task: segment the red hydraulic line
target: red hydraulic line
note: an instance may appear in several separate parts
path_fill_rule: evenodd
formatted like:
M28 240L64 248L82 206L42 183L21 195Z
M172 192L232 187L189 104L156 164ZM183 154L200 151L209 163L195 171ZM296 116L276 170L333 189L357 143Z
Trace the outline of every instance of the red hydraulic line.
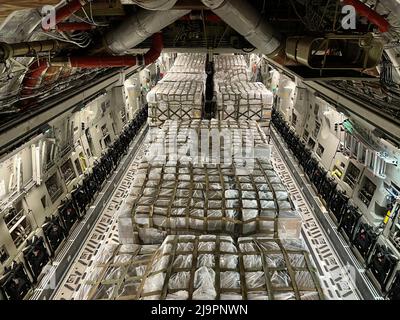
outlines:
M390 25L388 21L383 17L375 11L363 3L358 0L343 0L344 4L353 6L358 14L361 16L366 17L370 22L378 27L380 31L384 33L389 31L390 27Z
M154 62L159 58L164 47L162 33L157 33L153 35L152 42L152 46L148 52L144 55L144 65L148 65Z
M28 70L26 73L22 82L22 88L21 95L24 96L29 96L38 85L41 81L42 77L49 67L49 64L47 60L48 59L41 59L37 60L30 65Z
M69 66L79 68L101 68L120 67L133 66L139 64L149 65L158 59L163 49L163 39L161 33L157 33L153 35L152 42L152 46L148 52L141 58L141 56L137 57L133 56L98 56L76 57L69 57Z
M56 13L56 24L66 20L76 12L80 10L87 2L86 0L72 0L64 6L57 10Z
M75 22L71 23L60 23L56 25L56 30L59 31L71 32L74 31L85 31L95 29L96 26L93 25L85 22Z
M137 61L136 57L132 56L90 56L86 57L69 57L69 63L70 67L83 68L87 69L92 68L100 68L119 67L130 66L135 65Z
M56 66L50 66L42 78L42 83L40 84L44 85L42 86L49 85L57 80L61 72L61 69L63 68Z

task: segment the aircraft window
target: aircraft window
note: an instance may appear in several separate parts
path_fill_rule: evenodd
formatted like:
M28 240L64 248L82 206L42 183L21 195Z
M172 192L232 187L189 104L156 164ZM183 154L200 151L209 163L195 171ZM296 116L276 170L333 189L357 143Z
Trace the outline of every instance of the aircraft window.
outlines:
M304 132L303 137L306 142L309 136L309 132L306 130L304 130Z
M47 207L46 202L46 196L43 196L41 199L41 201L43 208L46 208Z
M318 115L320 106L317 104L315 104L314 113L315 117L316 116Z
M109 146L112 142L110 136L109 135L104 138L104 143L107 145L105 146Z
M313 133L314 137L317 137L319 133L321 125L317 120L315 123L315 129Z
M297 117L295 113L293 111L292 116L292 125L295 126L296 126L297 122Z

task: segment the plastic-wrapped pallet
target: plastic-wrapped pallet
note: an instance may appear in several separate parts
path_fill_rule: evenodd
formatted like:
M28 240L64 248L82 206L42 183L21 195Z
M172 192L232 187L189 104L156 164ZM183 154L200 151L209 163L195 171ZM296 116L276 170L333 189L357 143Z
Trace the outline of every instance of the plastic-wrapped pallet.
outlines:
M232 69L220 71L216 71L214 74L214 85L215 83L214 90L217 91L218 89L218 85L222 83L232 83L241 81L244 82L249 82L249 77L246 69L244 68L234 68L236 69Z
M178 53L177 57L174 62L174 66L203 66L205 69L205 66L207 58L206 54L196 53Z
M84 293L79 297L89 299L118 299L205 300L316 300L325 299L317 274L302 240L281 240L264 238L239 238L236 243L231 237L211 235L193 236L188 235L176 236L170 235L156 251L147 250L147 254L140 251L144 247L132 248L130 253L118 251L108 263L100 266L100 272L95 272L96 277L91 276L90 281L86 281Z
M197 74L201 74L205 73L205 66L199 65L178 66L176 66L174 65L169 71L169 72L176 73L182 73Z
M167 119L176 120L186 120L201 119L203 106L204 84L194 81L192 82L163 82L156 85L147 95L147 99L149 107L149 126L161 126Z
M178 54L173 66L168 72L176 73L197 74L205 74L206 56L205 54Z
M262 235L273 237L282 237L295 238L300 236L301 224L301 218L289 198L288 193L278 177L269 161L255 159L251 168L242 167L239 171L235 162L230 165L223 165L164 162L144 162L139 165L135 178L132 184L132 195L136 197L132 209L132 221L142 243L147 244L153 244L159 242L168 234L223 234L235 236Z
M220 55L214 57L214 82L216 91L218 91L218 85L221 83L228 83L241 81L248 82L249 78L247 70L248 69L247 64L243 55Z
M222 71L237 68L247 68L247 63L243 55L217 55L215 56L214 57L214 67L215 71Z
M136 299L147 267L151 260L155 252L159 249L160 245L136 245L138 244L128 245L108 244L101 247L103 249L97 253L93 262L87 271L82 285L72 298L75 300L112 300L117 299L132 300Z
M151 143L146 159L149 161L165 161L176 160L182 162L205 163L231 163L232 159L247 159L249 163L255 158L270 159L271 149L267 137L258 124L254 121L221 121L213 119L211 120L199 120L177 121L167 120L161 128L151 128L149 136L149 143Z
M235 82L233 83L220 83L217 90L217 98L218 118L221 120L233 119L234 120L252 120L269 123L273 104L273 94L266 88L264 84L257 82Z
M160 81L159 83L166 82L199 82L205 85L207 76L206 73L180 73L168 72Z

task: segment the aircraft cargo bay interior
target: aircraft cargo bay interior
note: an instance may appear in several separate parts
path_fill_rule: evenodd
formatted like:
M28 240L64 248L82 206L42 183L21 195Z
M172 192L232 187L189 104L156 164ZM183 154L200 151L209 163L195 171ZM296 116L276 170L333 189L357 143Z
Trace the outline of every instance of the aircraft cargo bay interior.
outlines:
M400 300L400 0L248 0L56 0L6 1L0 2L0 300Z

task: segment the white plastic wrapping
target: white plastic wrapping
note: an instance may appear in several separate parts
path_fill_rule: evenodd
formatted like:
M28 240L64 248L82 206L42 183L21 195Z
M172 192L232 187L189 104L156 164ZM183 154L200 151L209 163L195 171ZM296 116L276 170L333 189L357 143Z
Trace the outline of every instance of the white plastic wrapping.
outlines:
M269 121L271 117L271 112L273 104L273 93L267 89L264 84L257 82L249 82L239 81L229 83L225 82L216 84L217 88L216 88L218 115L220 120L226 120L228 119L241 120Z
M149 107L149 122L150 126L159 126L167 120L186 120L201 119L203 106L204 84L197 81L192 81L190 82L162 82L156 85L147 95L147 99Z
M205 72L203 73L183 73L169 72L160 80L161 84L163 82L198 82L202 84L203 85L205 85L207 76Z
M95 277L91 276L82 288L79 298L102 299L141 299L152 300L156 299L179 300L191 299L196 300L231 300L248 299L260 300L323 299L323 294L320 288L317 276L301 240L291 241L269 239L264 237L252 238L240 238L235 242L231 237L210 235L196 236L184 235L186 236L168 236L156 250L153 245L146 253L142 250L147 247L138 246L129 248L132 252L117 250L108 264L94 265L101 270Z
M215 55L214 58L214 69L217 71L222 71L232 69L241 68L245 68L247 67L247 63L244 56L242 55Z
M301 223L301 217L294 209L283 186L273 170L269 161L256 159L252 168L248 168L248 174L237 173L236 163L229 165L220 165L188 163L159 163L143 162L138 168L138 177L133 183L133 189L138 191L131 211L134 227L138 231L140 240L146 244L161 243L167 234L197 234L206 232L233 235L238 232L242 235L256 235L260 234L285 238L300 237ZM213 266L205 262L204 266ZM206 260L207 256L199 258ZM146 177L145 181L140 177Z
M146 159L152 162L157 161L164 162L168 161L186 163L188 162L199 163L229 164L233 158L238 161L247 160L247 165L251 165L255 158L269 159L271 150L267 137L259 125L254 121L235 121L233 120L221 121L214 119L212 120L199 120L177 121L167 120L160 129L152 129L149 140L150 146Z

